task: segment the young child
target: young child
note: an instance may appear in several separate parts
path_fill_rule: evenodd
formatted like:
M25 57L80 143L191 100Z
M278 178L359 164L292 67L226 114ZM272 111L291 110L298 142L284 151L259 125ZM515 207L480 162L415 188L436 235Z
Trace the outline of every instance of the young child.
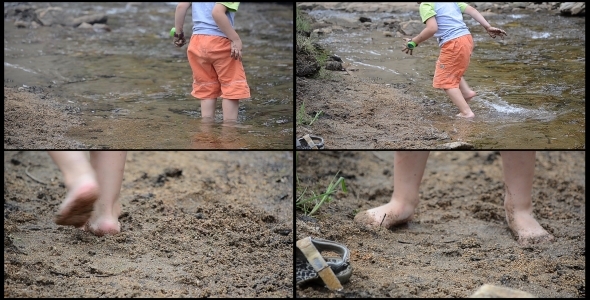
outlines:
M193 74L193 86L192 95L201 100L201 114L203 118L214 118L215 114L216 98L222 97L222 107L224 124L231 124L237 121L238 114L239 100L251 97L242 62L242 43L240 38L233 27L235 14L240 2L193 2L192 7L192 15L193 21L192 34L187 52L188 58ZM187 10L191 6L191 2L182 2L177 5L175 16L175 26L176 30L174 44L178 47L182 47L186 42L182 28Z
M535 164L535 151L501 151L506 193L505 192L504 205L507 223L509 227L517 238L518 243L522 245L539 242L553 240L553 236L543 229L533 216L532 195L532 188ZM375 226L382 226L389 228L407 222L412 219L413 213L418 204L419 188L429 154L429 151L396 151L394 157L394 192L389 203L357 214L354 218L356 222L370 227Z
M98 236L109 234L116 234L120 232L120 224L118 220L121 210L119 195L122 183L126 155L126 151L90 151L90 162L82 151L49 151L50 156L62 172L65 184L68 191L65 199L60 206L55 222L59 225L70 225L81 228Z
M467 69L473 48L473 41L470 33L462 17L462 13L468 14L481 24L492 38L505 36L507 32L491 26L476 9L464 3L418 2L421 17L426 26L422 32L412 39L404 39L407 43L402 51L411 55L414 48L434 35L437 39L441 50L437 62L433 82L433 88L444 89L451 100L459 109L458 117L471 118L475 116L469 107L468 103L476 94L468 85L463 76Z

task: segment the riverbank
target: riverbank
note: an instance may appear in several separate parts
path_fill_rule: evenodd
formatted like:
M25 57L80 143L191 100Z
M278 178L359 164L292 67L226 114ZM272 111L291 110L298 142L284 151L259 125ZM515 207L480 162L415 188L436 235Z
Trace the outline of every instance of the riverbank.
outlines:
M46 89L37 86L25 87L8 87L4 85L4 149L68 149L89 148L80 142L67 137L66 133L72 127L86 125L79 117L73 114L78 108L61 104L52 97Z

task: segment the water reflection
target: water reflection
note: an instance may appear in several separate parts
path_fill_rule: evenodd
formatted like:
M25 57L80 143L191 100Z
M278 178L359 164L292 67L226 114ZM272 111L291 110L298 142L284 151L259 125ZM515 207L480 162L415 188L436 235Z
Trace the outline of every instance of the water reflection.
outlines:
M216 124L214 118L208 118L206 117L191 123L198 123L198 131L191 134L191 148L196 149L245 149L248 145L243 137L243 132L237 131L240 129L251 127L238 124L236 121L225 121L220 124Z

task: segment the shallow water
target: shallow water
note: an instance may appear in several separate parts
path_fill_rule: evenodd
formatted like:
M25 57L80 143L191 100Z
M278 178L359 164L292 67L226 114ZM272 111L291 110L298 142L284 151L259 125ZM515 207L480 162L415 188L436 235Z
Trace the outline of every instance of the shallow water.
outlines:
M94 12L107 14L110 33L56 26L33 29L17 29L11 22L5 21L4 66L5 76L18 85L38 85L48 87L63 101L79 107L88 127L72 129L70 136L93 147L112 148L198 148L293 149L293 6L268 3L243 3L236 14L235 27L243 42L243 62L252 98L240 102L239 128L227 128L222 126L221 100L217 101L216 124L201 125L199 101L190 95L192 87L192 73L186 57L187 46L176 48L168 34L173 25L176 3L143 3L135 5L124 3L67 3L50 4L62 8L69 14L76 16ZM184 25L185 32L191 32L191 13L187 12Z
M475 20L468 16L464 18L474 38L475 48L468 71L464 76L471 88L479 94L469 103L476 116L471 122L453 117L459 112L443 91L432 88L432 78L439 49L436 39L432 38L419 46L411 56L401 52L404 43L401 38L384 37L383 29L346 29L342 32L336 31L319 39L319 43L352 64L349 68L356 68L358 76L377 83L389 84L393 88L402 87L415 96L417 101L429 104L428 117L435 126L448 132L453 139L471 142L479 148L494 149L501 148L568 149L585 147L585 19L564 17L542 13L530 14L526 12L519 14L485 16L491 24L507 31L508 37L503 40L491 38ZM399 14L385 13L363 13L362 16L371 18L374 24L381 24L381 19L420 20L416 12ZM361 14L336 11L319 10L310 12L311 16L320 19L330 16L354 17L358 18Z

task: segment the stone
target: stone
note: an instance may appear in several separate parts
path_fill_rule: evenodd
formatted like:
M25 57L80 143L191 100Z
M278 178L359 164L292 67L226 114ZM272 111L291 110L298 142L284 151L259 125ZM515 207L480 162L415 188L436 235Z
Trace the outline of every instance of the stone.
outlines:
M76 27L82 23L86 23L93 24L97 23L106 24L108 19L108 17L104 14L92 14L94 15L89 15L76 18L74 18L71 22L72 27Z
M18 28L27 28L29 25L30 24L24 21L18 20L16 21L15 21L14 25Z
M101 24L97 23L93 25L92 26L93 30L96 32L102 33L106 32L110 32L111 30L109 26L105 24Z
M485 284L477 290L474 294L469 297L472 298L536 298L535 296L527 292L505 287L491 285L489 284Z
M447 143L439 145L437 145L436 149L444 149L463 150L471 150L475 148L472 144L467 143L463 142L450 142L452 143Z
M325 66L325 67L327 70L338 71L343 71L342 63L341 62L333 61L326 61Z
M410 20L412 21L401 22L399 31L403 34L408 36L412 36L416 35L422 31L425 27L425 23L424 25L421 21L414 20Z
M94 27L91 24L87 23L83 22L85 23L81 23L77 28L82 29L91 29Z
M68 18L60 7L49 7L47 8L34 10L36 15L42 26L51 26L55 24L59 24L64 25L68 23Z
M360 22L363 23L368 22L372 22L372 20L370 18L361 16L359 19Z
M578 15L584 15L585 13L585 3L583 2L564 2L560 5L559 10L562 15L573 15L571 16Z

